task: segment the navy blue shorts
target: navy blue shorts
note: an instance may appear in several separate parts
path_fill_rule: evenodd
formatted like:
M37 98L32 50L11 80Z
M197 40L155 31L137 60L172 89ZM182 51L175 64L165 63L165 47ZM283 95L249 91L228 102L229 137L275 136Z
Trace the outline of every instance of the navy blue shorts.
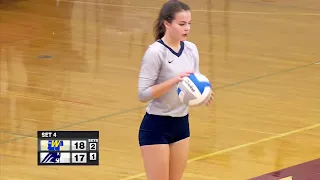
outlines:
M190 136L189 121L189 115L188 115L181 117L176 117L164 116L154 115L146 113L141 123L139 131L139 142L140 146L146 145L163 144L170 144L181 140L186 138Z

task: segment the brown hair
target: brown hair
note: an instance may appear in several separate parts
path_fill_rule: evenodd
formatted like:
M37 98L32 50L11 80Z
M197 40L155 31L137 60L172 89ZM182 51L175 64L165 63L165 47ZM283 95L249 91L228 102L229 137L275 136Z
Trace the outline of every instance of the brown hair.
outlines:
M163 5L156 20L154 24L154 36L155 40L161 39L164 35L166 30L164 25L164 21L171 23L173 19L174 21L175 15L175 14L182 11L186 11L190 10L190 7L186 4L178 0L170 0L164 4Z

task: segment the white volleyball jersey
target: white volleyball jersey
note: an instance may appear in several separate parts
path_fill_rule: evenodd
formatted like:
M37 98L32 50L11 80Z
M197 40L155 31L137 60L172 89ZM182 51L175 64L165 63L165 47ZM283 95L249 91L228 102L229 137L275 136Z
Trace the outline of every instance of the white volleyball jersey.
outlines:
M186 71L190 71L199 72L199 54L196 46L193 42L185 41L181 42L181 47L179 51L180 52L176 52L168 46L160 39L149 46L144 55L142 60L141 69L139 75L139 80L138 84L139 96L140 101L145 102L150 101L146 110L149 114L162 115L175 117L179 117L184 116L188 114L188 107L180 101L177 93L178 83L166 93L160 97L152 100L151 89L153 85L161 83L176 76L181 73Z

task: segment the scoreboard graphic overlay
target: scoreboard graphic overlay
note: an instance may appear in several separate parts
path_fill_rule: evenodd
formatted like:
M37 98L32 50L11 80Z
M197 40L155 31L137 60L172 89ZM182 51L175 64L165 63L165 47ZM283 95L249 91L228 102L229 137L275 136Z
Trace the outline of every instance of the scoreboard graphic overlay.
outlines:
M38 165L99 165L99 131L38 131Z

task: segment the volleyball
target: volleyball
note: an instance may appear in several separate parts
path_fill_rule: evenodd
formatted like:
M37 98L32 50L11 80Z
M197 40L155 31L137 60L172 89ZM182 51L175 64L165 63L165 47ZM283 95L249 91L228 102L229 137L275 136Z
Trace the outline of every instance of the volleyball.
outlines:
M199 106L204 105L207 103L211 96L211 85L207 77L202 74L198 73L193 73L188 76L189 77L184 77L182 81L178 83L178 90L177 90L179 98L184 104L191 106Z

